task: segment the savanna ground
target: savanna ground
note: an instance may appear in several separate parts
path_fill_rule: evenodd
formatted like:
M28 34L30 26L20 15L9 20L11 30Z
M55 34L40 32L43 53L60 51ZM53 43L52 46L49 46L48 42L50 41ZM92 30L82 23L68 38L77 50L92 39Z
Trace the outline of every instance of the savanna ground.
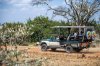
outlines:
M35 66L100 66L100 47L91 48L82 50L80 53L67 53L63 50L61 49L59 49L54 52L50 50L49 50L45 52L41 51L39 46L18 46L18 51L21 51L22 52L21 56L18 57L19 61L23 61L27 59L27 60L34 61L34 59L36 59L40 61L41 62L37 62L38 65ZM12 49L15 47L13 46L8 46L8 49ZM32 66L34 66L33 64Z

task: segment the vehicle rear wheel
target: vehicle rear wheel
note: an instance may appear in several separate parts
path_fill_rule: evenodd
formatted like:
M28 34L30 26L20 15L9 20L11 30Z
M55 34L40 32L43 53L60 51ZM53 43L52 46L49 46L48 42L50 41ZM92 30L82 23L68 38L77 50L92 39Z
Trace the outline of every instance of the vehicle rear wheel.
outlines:
M56 51L56 48L51 48L52 51Z
M73 52L73 47L71 46L66 46L65 49L65 51L69 53Z
M42 44L41 47L42 52L43 51L47 51L47 45L46 44Z

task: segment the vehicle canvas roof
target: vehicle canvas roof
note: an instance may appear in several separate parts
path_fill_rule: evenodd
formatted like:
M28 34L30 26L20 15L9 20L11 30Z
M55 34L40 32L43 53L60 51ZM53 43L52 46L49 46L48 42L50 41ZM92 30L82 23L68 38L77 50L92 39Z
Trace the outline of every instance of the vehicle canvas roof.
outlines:
M55 26L53 27L51 28L90 28L94 29L94 26Z

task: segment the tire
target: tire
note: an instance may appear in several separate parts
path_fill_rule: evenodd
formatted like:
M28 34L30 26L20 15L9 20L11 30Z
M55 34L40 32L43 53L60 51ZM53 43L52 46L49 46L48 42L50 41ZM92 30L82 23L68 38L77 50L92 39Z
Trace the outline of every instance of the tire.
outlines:
M79 52L83 49L76 48L74 50L75 52Z
M46 44L42 44L41 47L42 52L43 51L47 51L47 45Z
M56 51L56 48L51 48L52 51Z
M66 46L65 49L66 52L71 53L73 52L73 47L71 46Z

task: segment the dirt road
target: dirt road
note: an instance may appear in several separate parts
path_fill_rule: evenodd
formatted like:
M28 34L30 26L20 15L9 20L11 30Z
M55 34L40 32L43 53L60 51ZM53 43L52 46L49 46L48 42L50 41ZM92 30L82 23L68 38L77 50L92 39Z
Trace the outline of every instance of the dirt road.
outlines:
M84 54L86 58L87 57L98 57L99 59L100 55L100 48L99 47L97 48L91 48L82 50L80 53L74 53L76 52L72 53L67 53L62 49L58 49L55 51L50 51L52 50L44 51L46 52L41 51L40 47L28 46L18 46L18 50L26 50L26 52L31 53L43 54L44 56L46 53L47 57L49 55L69 55L73 56L80 55Z
M40 49L40 47L28 46L18 46L18 50L23 51L21 52L25 52L22 54L28 58L34 59L38 58L41 59L45 59L42 64L44 65L42 66L100 66L100 48L93 48L85 49L79 53L67 53L63 50L59 50L59 49L54 52L50 50L46 51L47 52L42 52ZM11 47L8 48L11 49Z

